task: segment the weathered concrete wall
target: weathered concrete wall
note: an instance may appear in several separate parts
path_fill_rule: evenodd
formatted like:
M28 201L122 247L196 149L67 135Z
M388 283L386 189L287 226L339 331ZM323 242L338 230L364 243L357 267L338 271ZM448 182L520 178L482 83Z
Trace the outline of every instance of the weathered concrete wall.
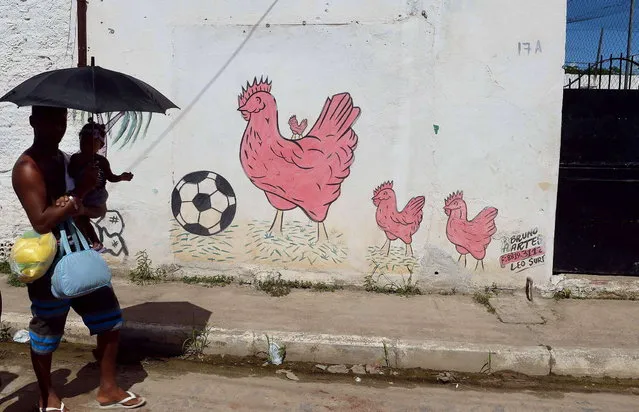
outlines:
M66 67L74 66L76 57L75 20L75 0L50 0L46 1L26 0L7 0L0 3L0 82L0 96L24 80L42 71ZM11 169L18 155L31 145L32 131L28 120L30 108L18 108L14 105L3 103L0 108L0 242L10 241L29 225L11 186ZM71 152L77 146L76 139L68 138L63 143L63 148ZM77 135L77 126L71 122L68 133L69 136Z
M290 0L232 1L175 3L164 0L139 0L134 8L125 0L89 4L89 46L99 65L139 76L165 93L182 108L163 116L154 114L144 134L149 117L130 118L129 129L138 121L144 126L136 133L114 131L108 153L116 173L133 168L134 182L110 185L110 216L100 223L107 247L122 258L145 249L156 263L172 262L211 271L278 271L288 275L361 282L364 276L414 274L423 285L462 288L469 285L522 284L527 275L544 284L550 277L559 148L564 49L565 3L543 0L532 6L523 1L364 0L304 2ZM356 114L354 108L341 111L311 138L288 142L299 137L289 126L290 116L309 122L302 135L310 133L328 97L347 92L361 113L350 129L337 130L343 114ZM273 84L244 93L242 87L263 75ZM269 229L279 207L284 210L281 231ZM324 223L328 240L318 239L318 220L323 220L326 204L330 204ZM469 222L459 218L464 205L449 194L462 191ZM400 211L410 202L410 211L400 214L394 208L393 191ZM394 240L388 254L381 247L389 237ZM377 187L392 179L394 187L383 186L372 201ZM532 261L524 254L508 255L512 250L536 256ZM444 207L454 208L450 223ZM201 170L211 174L188 175ZM412 242L409 249L401 239Z

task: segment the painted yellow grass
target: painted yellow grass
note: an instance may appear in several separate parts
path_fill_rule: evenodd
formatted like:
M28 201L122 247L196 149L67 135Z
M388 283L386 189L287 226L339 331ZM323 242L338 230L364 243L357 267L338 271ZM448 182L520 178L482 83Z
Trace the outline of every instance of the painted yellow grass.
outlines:
M223 232L213 236L198 236L187 232L174 220L171 229L171 249L177 260L186 261L204 261L226 263L249 262L277 266L287 269L305 269L314 268L318 269L346 267L348 252L342 232L330 229L328 241L317 243L317 225L311 222L285 221L283 229L283 237L268 236L268 231L271 221L256 221L243 225L232 225Z
M419 266L419 260L414 257L405 256L405 245L400 246L392 246L388 257L382 250L380 246L372 246L368 248L367 259L369 263L369 273L382 274L409 274L414 272Z
M171 249L177 260L192 261L233 262L236 260L238 254L237 245L233 242L237 243L236 238L239 234L238 225L231 225L224 231L216 235L210 236L198 236L185 231L176 221L173 221L171 231Z
M286 264L287 268L332 267L342 264L347 260L348 251L342 233L335 230L328 230L328 241L317 243L317 224L311 222L285 221L283 228L283 237L276 237L268 236L267 231L272 222L267 221L256 221L248 224L248 239L245 245L247 252L255 262L275 264Z

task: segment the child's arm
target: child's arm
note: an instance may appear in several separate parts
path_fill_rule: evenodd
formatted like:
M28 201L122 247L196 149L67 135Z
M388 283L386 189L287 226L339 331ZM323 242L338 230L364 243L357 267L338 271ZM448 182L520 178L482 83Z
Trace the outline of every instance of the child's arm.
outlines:
M110 168L110 164L106 158L101 158L100 160L107 180L112 183L124 181L131 181L134 175L129 172L126 172L119 175L115 175Z

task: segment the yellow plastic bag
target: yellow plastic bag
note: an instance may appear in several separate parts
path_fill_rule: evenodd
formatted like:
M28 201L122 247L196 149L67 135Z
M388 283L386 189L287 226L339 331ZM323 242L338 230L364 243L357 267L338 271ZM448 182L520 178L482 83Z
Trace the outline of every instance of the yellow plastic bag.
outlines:
M9 258L9 263L12 271L19 281L26 283L30 283L42 277L48 270L51 266L57 253L57 241L52 233L41 235L33 231L27 231L19 238L15 242Z

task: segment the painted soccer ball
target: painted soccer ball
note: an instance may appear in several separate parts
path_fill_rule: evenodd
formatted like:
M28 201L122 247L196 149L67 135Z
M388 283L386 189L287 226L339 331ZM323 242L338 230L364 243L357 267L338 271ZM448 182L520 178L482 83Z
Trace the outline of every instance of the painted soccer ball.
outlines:
M230 184L224 177L209 171L196 171L186 175L178 182L173 191L171 200L172 212L176 220L187 232L201 236L212 236L225 230L233 221L236 210L236 201L235 194Z

